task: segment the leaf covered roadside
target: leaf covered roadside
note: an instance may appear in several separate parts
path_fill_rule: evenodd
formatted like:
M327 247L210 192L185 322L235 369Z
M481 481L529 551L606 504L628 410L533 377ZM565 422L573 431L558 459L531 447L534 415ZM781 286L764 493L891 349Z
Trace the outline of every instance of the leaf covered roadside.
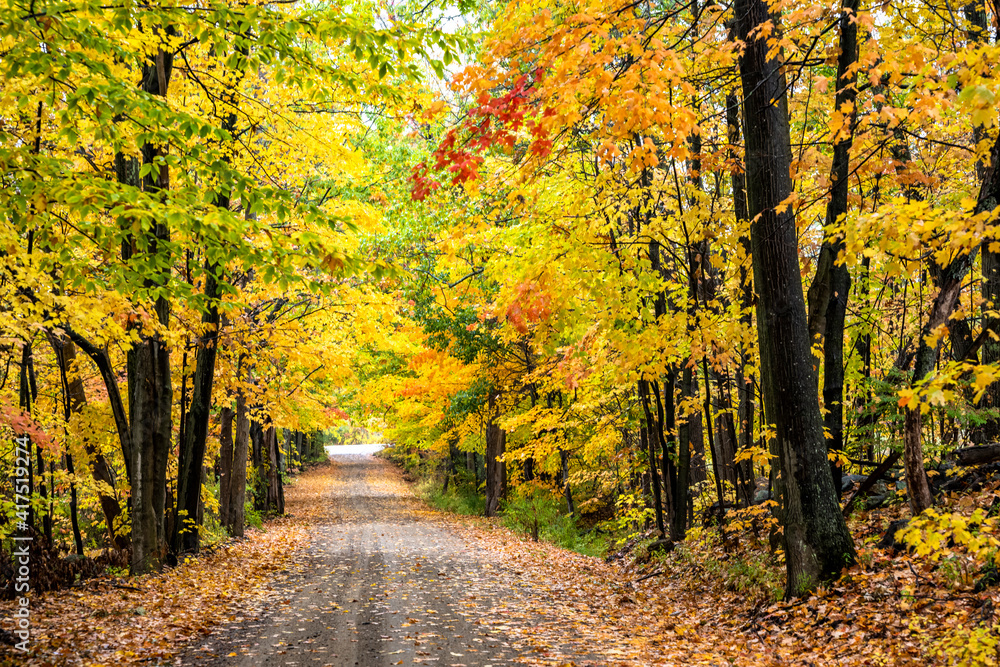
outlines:
M533 583L529 598L509 598L502 609L490 616L511 639L534 648L528 664L584 665L552 647L587 646L606 657L600 664L631 665L948 665L979 666L996 665L1000 659L1000 629L993 612L1000 603L1000 592L995 586L983 592L973 592L973 579L961 571L962 554L953 551L943 567L926 558L883 550L873 546L883 531L884 513L866 513L852 526L861 545L860 562L834 584L796 602L773 602L756 590L735 590L725 575L746 562L749 552L762 546L743 543L725 545L714 535L696 533L666 557L607 563L542 542L535 543L487 520L463 518L460 532L510 577ZM993 495L991 491L979 497L986 504Z
M280 581L294 565L294 557L308 542L308 527L322 507L311 500L328 482L329 465L305 471L287 491L286 506L289 515L267 522L265 530L248 529L246 540L225 542L209 554L193 558L163 572L130 579L110 576L88 581L80 588L40 596L31 600L31 651L27 656L13 652L12 647L0 643L0 665L116 665L146 664L171 658L221 624L239 622L259 611L276 593ZM0 607L7 628L14 602L4 602Z

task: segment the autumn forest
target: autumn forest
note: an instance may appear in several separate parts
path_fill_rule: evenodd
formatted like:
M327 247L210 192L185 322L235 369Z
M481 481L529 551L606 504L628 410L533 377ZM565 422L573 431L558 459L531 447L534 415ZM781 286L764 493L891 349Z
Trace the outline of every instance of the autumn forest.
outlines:
M996 0L887 0L883 2L784 0L450 0L103 2L88 0L0 0L0 665L420 665L997 665L1000 655L1000 272L1000 30Z

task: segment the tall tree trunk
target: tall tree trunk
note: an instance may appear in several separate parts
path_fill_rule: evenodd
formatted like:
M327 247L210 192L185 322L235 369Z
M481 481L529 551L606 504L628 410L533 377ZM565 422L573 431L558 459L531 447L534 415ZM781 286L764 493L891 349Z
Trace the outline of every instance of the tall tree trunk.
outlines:
M197 347L196 366L190 411L183 429L184 434L179 452L178 473L177 516L192 516L199 504L202 479L201 473L206 448L220 327L222 323L219 308L220 290L218 280L224 268L206 255L204 262L204 294L208 307L202 318L203 336ZM235 134L238 99L235 92L238 81L232 81L224 94L224 100L229 111L222 120L222 129L231 136ZM174 551L197 551L199 546L198 526L192 526L193 530L181 530L179 519L175 524ZM229 192L221 191L215 195L214 206L227 212L230 208L231 198ZM236 51L245 57L247 53L246 36L241 32ZM279 462L275 456L275 466ZM245 64L245 58L239 63Z
M138 574L157 568L165 547L166 469L172 442L172 387L169 350L157 331L140 331L140 340L132 350L129 361L130 404L132 437L132 553L131 572ZM143 165L151 167L143 182L144 192L165 195L169 189L169 167L162 160L166 153L164 148L148 142L141 147ZM173 53L159 49L153 61L143 66L142 89L149 94L166 97L172 70ZM170 239L169 228L162 222L156 222L147 242L145 252L152 256L167 252L166 247ZM165 328L169 325L170 303L162 296L155 301L155 312L160 325ZM146 287L152 289L159 284L156 276L146 280Z
M217 353L219 329L221 321L218 306L219 290L214 272L218 270L218 265L205 260L205 295L210 305L202 318L204 337L198 344L192 395L183 441L179 450L177 485L177 504L172 545L175 552L197 552L199 545L199 525L185 525L185 518L192 519L196 516L201 494L203 463L206 449ZM228 197L224 203L228 209Z
M654 511L657 530L661 535L665 535L664 515L661 498L661 491L660 476L657 469L658 460L656 455L657 445L659 438L659 428L653 418L650 403L650 392L649 383L645 380L639 380L637 389L644 416L644 424L640 430L640 443L647 456L648 468L651 481Z
M240 391L236 398L235 425L233 444L233 453L231 473L228 523L224 524L231 536L236 537L243 537L245 532L245 513L247 466L249 442L250 421L245 396Z
M674 486L673 511L674 519L671 525L671 540L682 541L686 534L689 505L691 501L689 490L692 479L692 452L702 448L702 428L700 411L693 414L680 415L678 429L677 470L676 482ZM692 367L687 363L682 372L679 384L681 402L688 401L697 396L697 382Z
M742 225L746 225L747 233L741 233L739 240L744 257L739 266L740 298L740 325L748 335L753 329L753 309L754 299L750 261L752 257L751 243L749 235L749 217L746 196L744 164L739 159L740 130L739 103L737 95L734 91L727 96L727 130L729 146L728 153L734 164L731 170L731 182L733 193L735 218ZM739 349L740 356L736 379L738 400L737 413L739 427L738 449L746 451L754 445L753 433L755 417L753 378L747 375L747 369L751 367L752 358L744 342ZM751 505L756 481L751 460L744 460L738 464L744 482L742 486L745 506Z
M990 251L991 240L986 240L981 246L981 274L982 280L981 295L985 302L984 307L994 312L1000 310L1000 253ZM968 33L969 43L979 45L989 42L988 17L984 0L976 0L965 5L963 12L971 27ZM1000 417L990 417L980 428L976 429L975 440L981 443L1000 441ZM983 339L982 352L982 364L997 364L1000 360L1000 341L988 335ZM1000 411L1000 382L993 382L987 389L980 402L980 406ZM995 315L985 315L983 327L1000 336L1000 318ZM977 124L973 129L973 140L977 145L986 138L986 128ZM983 160L977 160L976 171L981 182L986 178L988 167Z
M778 210L791 194L791 154L787 105L787 86L779 53L770 53L769 39L762 38L759 28L764 25L779 26L779 16L771 13L765 0L736 0L737 35L746 44L740 62L744 101L747 188L755 286L758 294L757 321L762 386L767 417L774 426L779 473L775 485L780 504L779 513L783 526L787 575L786 596L793 597L804 595L819 583L834 577L855 559L854 545L840 510L829 467L811 348L798 256L798 241L794 213L787 205Z
M817 271L809 290L809 328L813 341L822 340L824 352L824 377L823 394L826 411L824 427L829 434L828 448L832 451L842 451L844 447L843 395L844 385L844 325L851 281L847 265L837 261L844 248L843 236L831 232L830 227L842 222L848 211L850 152L854 137L858 48L857 15L859 0L844 0L841 15L837 83L834 104L834 114L842 114L847 110L840 136L834 138L833 157L830 174L832 186L826 210L826 231L817 264ZM838 497L841 486L842 470L835 460L830 467Z
M490 517L497 515L501 500L506 494L506 466L502 458L505 454L506 444L506 432L496 424L498 416L497 395L491 391L488 402L489 418L486 428L485 442L486 474L486 501L485 516Z
M220 486L219 497L220 525L230 527L232 508L232 493L234 466L233 409L228 405L224 405L220 410L220 425L219 482Z
M713 475L715 480L719 509L719 517L720 523L725 513L725 496L724 492L725 472L725 467L721 445L716 448L711 407L711 379L706 358L702 357L702 366L706 387L704 401L706 431L708 438L709 448L712 458Z
M720 460L720 466L723 480L732 486L734 506L738 505L745 492L740 486L745 481L735 460L738 445L731 398L731 380L728 369L715 374L717 394L716 410L714 419L716 423L716 437Z
M675 367L669 366L665 375L662 394L657 382L652 384L657 406L657 420L660 426L661 447L665 505L665 521L672 527L675 522L678 509L676 505L677 495L676 488L678 484L678 468L675 461L676 455L675 407L674 394L677 373ZM679 512L685 512L683 505Z
M255 510L262 513L267 512L267 480L265 466L264 441L264 430L262 424L253 418L250 424L250 462L254 470L254 485L252 491ZM308 458L309 454L308 443L308 438L304 438L305 453L303 458Z
M267 511L271 513L284 514L284 500L281 474L278 468L278 442L276 428L271 424L264 433L265 453L265 465L267 473Z
M19 369L19 408L25 413L31 416L37 391L33 392L31 378L33 374L32 365L32 351L30 342L26 342L22 348L21 362ZM24 450L27 454L27 464L25 468L27 475L28 494L33 493L35 488L34 475L34 468L31 462L31 453L32 444L30 435L25 434L26 445ZM25 522L30 530L37 530L35 518L34 504L29 502L27 512L27 521ZM44 471L39 474L38 487L44 487Z
M35 445L36 469L38 493L46 510L42 518L42 534L50 545L53 539L53 510L52 495L54 491L51 473L49 485L45 484L45 462L42 447L36 441ZM33 360L33 346L29 340L22 349L20 400L22 410L31 415L37 401L38 391ZM29 453L31 444L29 439Z

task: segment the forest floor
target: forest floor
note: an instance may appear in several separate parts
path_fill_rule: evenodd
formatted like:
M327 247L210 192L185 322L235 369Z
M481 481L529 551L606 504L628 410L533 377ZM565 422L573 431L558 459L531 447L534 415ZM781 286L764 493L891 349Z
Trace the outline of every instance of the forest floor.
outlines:
M0 644L0 665L298 665L374 667L385 665L443 665L473 667L509 665L905 665L950 664L976 642L987 647L998 638L992 614L1000 599L996 588L973 594L967 582L943 581L941 568L862 546L861 563L838 583L805 600L781 604L739 589L734 546L707 553L681 548L660 561L607 563L542 543L535 543L483 519L458 518L428 509L391 464L371 456L345 456L304 473L287 492L288 517L163 573L136 579L100 579L32 601L32 653L25 657ZM0 605L8 629L10 603Z

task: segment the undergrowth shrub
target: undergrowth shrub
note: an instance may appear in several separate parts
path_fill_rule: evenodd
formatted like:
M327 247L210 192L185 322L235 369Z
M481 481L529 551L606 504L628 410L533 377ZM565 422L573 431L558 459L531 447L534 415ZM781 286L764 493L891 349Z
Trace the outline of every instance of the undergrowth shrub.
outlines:
M260 530L263 526L263 518L260 513L254 507L252 499L245 501L244 508L245 522L247 525Z
M445 511L465 515L482 515L485 511L485 500L467 480L463 479L465 473L458 473L455 480L450 484L447 491L443 491L440 482L432 476L422 478L417 485L418 494L436 508Z
M513 530L529 534L536 542L540 539L550 542L562 547L585 555L596 556L600 555L607 549L606 541L595 531L582 530L577 518L563 512L563 498L555 489L538 481L522 483L511 494L503 509L503 523Z
M504 503L503 515L504 519L504 524L515 531L524 532L530 535L534 541L538 541L542 527L552 523L560 513L552 490L539 482L534 481L524 483L512 491L510 499Z

